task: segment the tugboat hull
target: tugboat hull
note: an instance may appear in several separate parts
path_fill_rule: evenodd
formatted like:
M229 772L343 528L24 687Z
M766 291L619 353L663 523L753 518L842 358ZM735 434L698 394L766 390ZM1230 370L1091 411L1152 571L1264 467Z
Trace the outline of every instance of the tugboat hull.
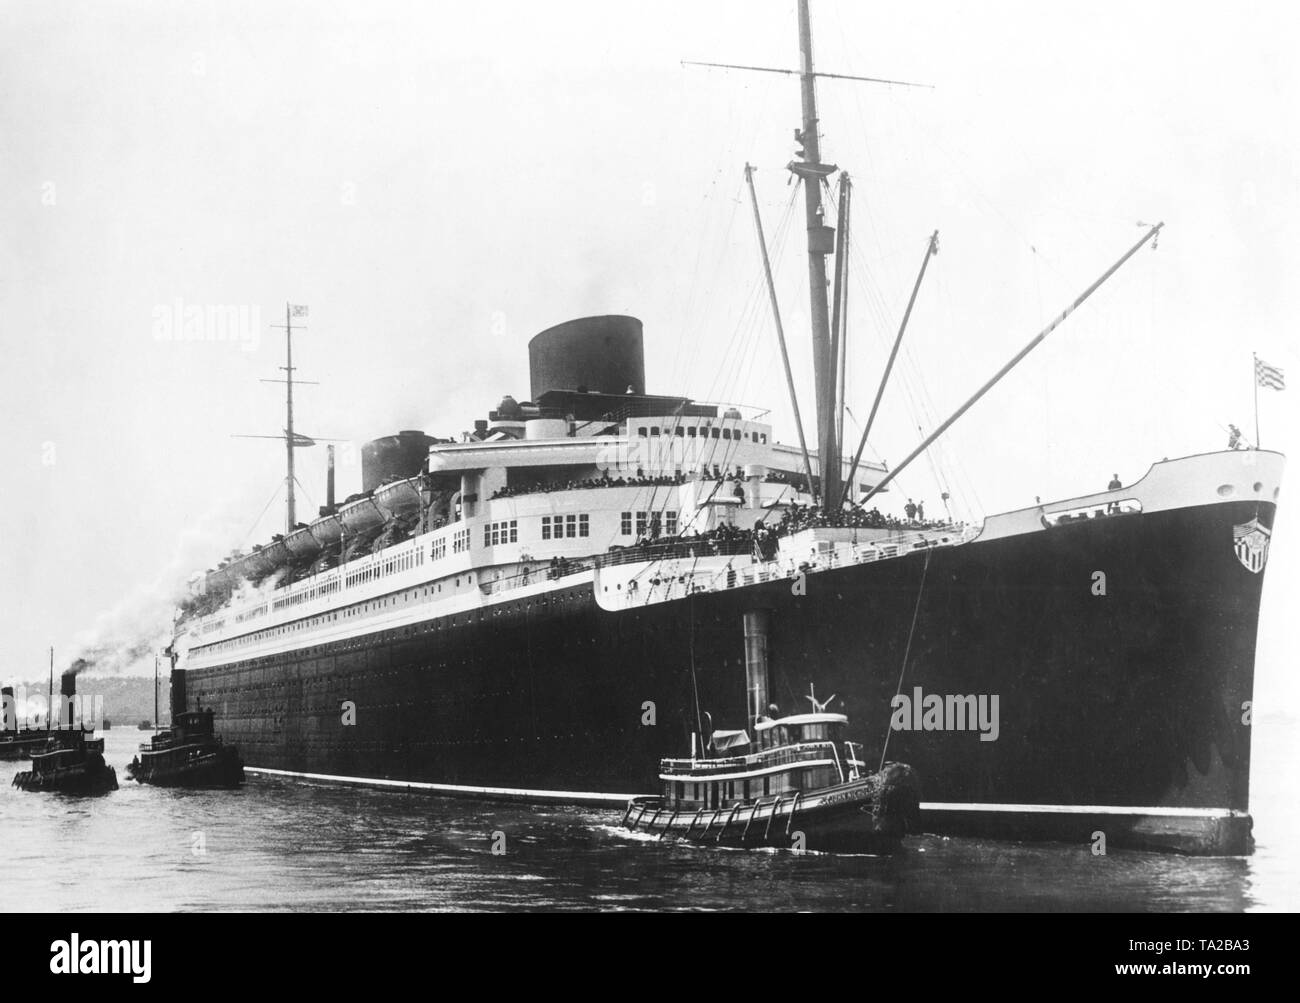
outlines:
M114 767L107 766L100 752L89 752L81 762L52 769L21 771L15 776L12 785L20 790L77 794L98 794L119 789Z
M737 849L776 848L830 853L885 854L897 851L907 833L919 831L919 788L913 771L907 765L890 763L878 774L819 790L738 801L719 808L672 809L659 797L642 797L631 799L622 825L629 830L708 845Z
M139 783L167 787L231 789L241 786L245 780L243 764L236 750L231 747L222 747L213 751L193 756L180 763L154 764L137 759L127 766L127 777Z

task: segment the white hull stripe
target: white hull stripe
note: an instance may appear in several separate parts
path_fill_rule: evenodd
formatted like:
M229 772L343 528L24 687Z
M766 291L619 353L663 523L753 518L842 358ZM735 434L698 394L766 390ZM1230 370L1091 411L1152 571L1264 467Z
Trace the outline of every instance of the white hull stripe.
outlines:
M1238 818L1249 817L1249 813L1225 808L1112 806L979 803L948 803L920 802L921 811L1012 813L1039 814L1122 815L1203 818Z
M597 801L624 804L636 795L628 794L469 786L300 772L258 767L246 767L246 772L303 779L417 790L439 791L461 795L472 795L521 798L569 803L577 801Z
M299 772L257 767L245 767L249 773L404 789L439 791L456 794L520 798L560 802L595 801L624 804L637 794L565 791L499 787L483 787ZM1176 817L1235 818L1248 817L1248 813L1224 808L1101 806L982 803L952 803L920 802L921 811L1062 814L1142 815Z

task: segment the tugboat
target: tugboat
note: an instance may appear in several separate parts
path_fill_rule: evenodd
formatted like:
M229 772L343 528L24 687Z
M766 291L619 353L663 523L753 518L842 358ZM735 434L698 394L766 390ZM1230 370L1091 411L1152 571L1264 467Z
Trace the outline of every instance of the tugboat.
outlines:
M75 695L75 675L65 674L62 678L62 697L69 706L69 720L56 728L52 727L55 704L53 693L53 648L50 652L50 687L46 713L50 717L40 727L33 727L29 720L25 727L20 727L18 704L13 686L0 687L0 760L9 761L31 758L35 754L51 751L52 743L71 748L75 743L88 742L89 751L103 751L103 740L88 737L84 726L76 730L82 733L73 737L74 725L70 702Z
M106 764L103 754L105 740L93 737L93 731L82 721L78 721L74 698L76 694L76 673L71 671L63 673L61 689L63 711L59 712L57 726L55 722L55 702L53 698L53 652L51 648L51 683L46 732L38 742L30 734L22 740L27 747L32 761L30 770L21 771L15 775L12 785L22 790L90 794L118 789L115 770Z
M734 848L774 847L823 852L882 854L897 851L906 833L919 831L919 780L909 765L884 762L878 772L867 772L859 744L844 739L848 716L826 711L835 696L819 702L810 686L811 712L780 717L774 704L768 705L768 615L763 609L745 613L745 660L750 722L755 738L745 730L714 730L708 713L699 714L700 730L693 733L690 758L660 760L662 795L631 798L621 824L627 830ZM710 736L701 754L697 754L702 733Z
M33 753L31 770L17 772L11 785L21 790L81 794L97 794L119 789L115 769L106 764L102 751L103 741L87 739L81 731L71 731L50 739L46 751Z
M0 760L10 760L29 759L34 752L41 751L45 746L50 733L47 728L19 728L18 719L13 687L6 686L0 689L0 702L3 706L0 721Z
M812 712L757 723L758 751L734 756L660 760L663 796L636 797L630 800L622 825L630 830L733 848L775 847L838 853L884 854L897 850L907 832L919 831L919 783L913 770L905 764L886 763L879 772L865 773L858 744L841 739L848 720L844 715L817 710ZM745 732L713 732L713 746L744 749L752 743Z
M245 778L243 764L236 747L224 745L214 731L214 710L208 709L178 713L170 729L154 736L150 742L140 746L138 756L127 766L127 777L140 783L180 787L234 788L241 785Z

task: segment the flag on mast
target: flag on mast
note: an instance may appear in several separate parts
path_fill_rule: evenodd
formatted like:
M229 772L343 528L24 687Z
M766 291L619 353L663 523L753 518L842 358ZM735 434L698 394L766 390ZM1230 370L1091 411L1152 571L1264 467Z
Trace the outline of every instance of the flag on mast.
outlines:
M290 317L308 317L308 309L309 309L307 305L290 305Z
M1282 370L1265 362L1257 357L1255 363L1257 385L1277 390L1285 389L1284 375Z

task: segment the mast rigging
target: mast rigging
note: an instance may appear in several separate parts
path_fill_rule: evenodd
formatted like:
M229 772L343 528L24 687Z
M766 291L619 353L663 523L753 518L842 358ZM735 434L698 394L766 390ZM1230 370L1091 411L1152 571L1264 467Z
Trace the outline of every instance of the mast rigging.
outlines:
M863 505L877 494L917 457L924 451L1063 322L1143 246L1158 235L1164 223L1155 224L1141 239L1079 296L1057 317L1025 346L956 411L945 421L877 485L873 487L863 499Z
M798 401L798 397L788 354L787 345L762 224L753 177L754 166L746 163L745 178L750 191L752 207L776 330L804 466L810 492L814 491L815 484Z
M851 487L890 376L918 294L927 269L930 258L938 254L938 230L930 236L921 266L876 394L872 407L862 431L860 442L851 464L844 494L844 500L851 498Z

